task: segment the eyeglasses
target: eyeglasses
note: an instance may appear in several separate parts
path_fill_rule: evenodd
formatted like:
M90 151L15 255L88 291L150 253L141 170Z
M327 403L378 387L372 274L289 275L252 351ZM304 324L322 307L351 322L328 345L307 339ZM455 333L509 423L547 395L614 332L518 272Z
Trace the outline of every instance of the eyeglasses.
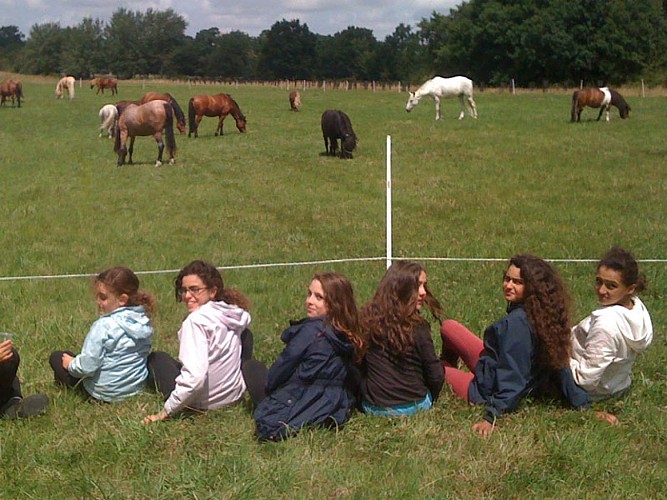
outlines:
M207 287L202 287L190 286L192 287L183 288L183 287L178 289L177 291L180 296L184 296L185 294L189 292L192 296L198 296L204 291L210 289Z

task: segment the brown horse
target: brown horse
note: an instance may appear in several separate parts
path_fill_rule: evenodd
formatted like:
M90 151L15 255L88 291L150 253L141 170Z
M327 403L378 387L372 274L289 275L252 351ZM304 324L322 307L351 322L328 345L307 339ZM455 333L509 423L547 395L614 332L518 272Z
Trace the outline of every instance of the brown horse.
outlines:
M596 108L601 108L597 120L599 121L603 112L606 112L606 121L609 122L610 118L609 110L612 106L616 106L622 119L628 118L631 109L621 94L614 90L606 87L600 88L588 88L580 90L574 92L572 97L571 118L571 122L580 122L581 114L585 106Z
M188 138L193 133L198 138L198 128L203 116L212 117L219 116L219 121L214 135L223 135L223 122L226 116L231 113L235 120L238 130L243 134L246 130L247 120L238 105L230 95L222 93L215 95L199 95L192 97L189 101L189 129Z
M168 163L173 164L175 159L176 144L173 129L173 107L165 101L157 100L141 105L127 104L119 117L116 132L114 150L118 155L118 166L122 166L125 162L125 158L128 151L126 144L128 137L130 138L129 155L129 164L133 163L132 157L135 138L139 136L153 136L158 144L158 155L155 166L161 166L164 147L162 136L163 130L166 137L166 143L170 159Z
M296 111L296 112L300 111L301 107L301 100L300 95L298 91L293 91L289 94L290 110L292 111Z
M0 105L4 104L7 100L7 98L11 98L12 103L12 107L14 107L15 99L16 97L19 109L21 106L21 99L23 98L22 85L21 81L17 80L9 79L1 82L0 85Z
M176 125L180 134L185 134L186 121L182 109L175 99L171 94L167 93L147 92L140 101L140 104L144 104L151 101L162 100L169 102L172 106L176 119Z
M112 95L118 94L117 85L117 80L114 78L99 77L91 80L90 83L90 88L96 87L96 94L97 96L101 91L103 95L105 89L109 89Z

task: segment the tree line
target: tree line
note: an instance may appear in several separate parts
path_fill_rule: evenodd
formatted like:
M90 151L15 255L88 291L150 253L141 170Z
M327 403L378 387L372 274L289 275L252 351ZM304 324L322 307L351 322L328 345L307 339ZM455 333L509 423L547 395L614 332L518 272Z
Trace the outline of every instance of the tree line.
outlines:
M333 80L419 82L436 74L447 76L464 73L480 85L503 86L513 79L518 86L578 85L581 79L588 83L617 85L643 78L653 84L667 84L667 0L480 0L464 1L447 14L434 13L414 26L399 24L392 33L379 42L369 29L351 26L333 35L317 35L298 20L280 20L255 38L241 31L222 33L216 26L199 31L194 37L186 35L187 21L172 9L137 11L119 7L108 22L85 17L78 25L64 28L57 23L34 24L27 37L14 26L0 26L0 69L27 74L50 75L71 75L85 79L100 74L112 74L123 79L150 75L168 78L198 78L210 80Z

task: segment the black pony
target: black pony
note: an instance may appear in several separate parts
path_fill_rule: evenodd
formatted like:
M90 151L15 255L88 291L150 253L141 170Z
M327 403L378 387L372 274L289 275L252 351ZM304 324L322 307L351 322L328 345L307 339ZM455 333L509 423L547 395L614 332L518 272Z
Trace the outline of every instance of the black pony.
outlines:
M341 139L341 158L352 158L352 152L356 147L357 140L349 118L347 114L339 110L327 110L322 114L321 123L322 132L325 145L326 154L335 156L338 148L338 139Z

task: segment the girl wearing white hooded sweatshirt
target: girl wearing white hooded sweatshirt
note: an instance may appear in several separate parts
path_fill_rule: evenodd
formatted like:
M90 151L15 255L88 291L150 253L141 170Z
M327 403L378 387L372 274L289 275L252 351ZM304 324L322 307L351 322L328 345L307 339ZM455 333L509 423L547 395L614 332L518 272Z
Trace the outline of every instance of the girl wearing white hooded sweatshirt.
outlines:
M653 329L650 315L644 304L635 294L645 289L645 280L639 273L637 263L631 253L619 247L614 247L605 254L598 264L595 281L595 288L600 306L572 329L573 337L573 351L570 367L576 383L588 392L593 402L622 394L631 384L631 371L637 355L647 349L653 339Z
M175 280L175 294L177 301L185 303L188 313L178 333L179 341L178 362L164 352L154 352L149 355L148 366L158 391L166 398L162 412L144 417L143 423L165 420L186 409L201 411L217 409L237 402L242 398L246 386L241 370L242 354L250 358L252 346L251 334L247 328L251 320L248 311L249 301L240 291L225 288L220 272L211 264L197 259L184 267Z

